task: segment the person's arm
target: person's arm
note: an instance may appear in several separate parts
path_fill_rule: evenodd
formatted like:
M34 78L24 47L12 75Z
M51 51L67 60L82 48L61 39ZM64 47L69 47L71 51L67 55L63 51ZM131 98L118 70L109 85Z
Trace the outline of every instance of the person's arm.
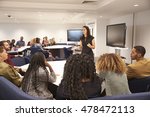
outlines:
M46 61L45 63L48 68L49 68L50 74L49 73L50 77L49 81L51 82L55 82L56 80L56 75L50 64Z
M19 41L17 41L16 46L16 48L19 48Z
M87 46L92 49L95 49L95 39L93 39L92 42L92 44L88 43Z
M82 41L80 39L80 49L82 49Z
M127 68L127 78L130 79L135 78L137 74L136 72L137 71L133 69L135 68L131 65L128 65Z
M25 41L23 41L23 46L25 46Z
M45 61L45 65L49 68L50 72L54 72L54 71L51 66L47 61Z
M21 85L22 80L17 72L13 67L9 66L6 70L5 74L8 79L16 85L18 86L22 86Z

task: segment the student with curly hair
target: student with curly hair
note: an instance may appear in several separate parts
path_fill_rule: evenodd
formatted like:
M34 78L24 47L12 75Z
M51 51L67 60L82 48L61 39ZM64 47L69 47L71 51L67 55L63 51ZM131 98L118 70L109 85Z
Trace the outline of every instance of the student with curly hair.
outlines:
M117 95L126 94L130 94L130 90L129 90L127 78L126 73L126 66L125 64L119 55L111 53L107 53L102 55L101 55L97 61L96 66L97 71L100 77L104 78L105 88L107 97L108 96Z
M70 56L67 60L64 69L64 71L63 78L57 90L57 94L56 99L64 99L79 100L91 98L100 96L101 94L101 87L102 79L99 78L96 74L95 64L92 58L90 57L86 54L77 54Z

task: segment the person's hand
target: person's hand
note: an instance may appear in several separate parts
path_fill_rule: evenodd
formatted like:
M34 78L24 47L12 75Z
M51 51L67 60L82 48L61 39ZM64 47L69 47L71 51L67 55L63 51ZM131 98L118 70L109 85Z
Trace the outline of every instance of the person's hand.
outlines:
M47 67L51 67L49 63L46 61L45 60L45 64Z
M89 43L86 45L90 48L91 48L91 44Z
M51 73L53 70L50 64L46 61L45 60L45 64L49 69Z

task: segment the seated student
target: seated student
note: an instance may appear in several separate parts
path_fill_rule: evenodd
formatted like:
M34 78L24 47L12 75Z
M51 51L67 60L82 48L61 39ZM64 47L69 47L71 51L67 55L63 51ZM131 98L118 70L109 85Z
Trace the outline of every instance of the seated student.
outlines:
M5 52L10 51L10 46L8 42L4 40L5 41L0 41L0 46L4 46L2 47L7 51ZM13 67L15 66L13 62L10 60L12 59L16 56L8 54L8 56L6 60L3 61L5 62ZM13 68L23 76L24 74L24 73L21 68L14 67L16 68Z
M20 77L17 71L10 65L4 62L8 57L8 55L6 51L3 46L0 46L0 75L3 76L13 83L18 86L22 85L21 84L22 79Z
M19 41L17 41L16 46L16 47L21 48L19 47L25 46L25 41L23 40L24 38L25 37L21 36Z
M15 43L16 42L15 39L12 39L10 43L10 50L11 50L15 48L16 48Z
M49 41L47 36L43 37L42 45L45 46L43 47L49 46Z
M95 64L92 58L85 54L77 54L70 56L67 60L64 69L64 73L63 78L60 84L57 89L57 94L56 99L63 99L78 100L92 98L96 97L101 96L101 87L102 79L101 79L96 75Z
M129 94L131 93L129 89L126 73L126 68L125 64L122 60L121 57L115 54L111 53L109 53L101 55L97 61L96 66L97 71L100 77L104 78L105 79L104 81L104 85L103 85L105 89L106 93L107 96L118 95L125 94Z
M10 50L10 46L8 42L4 40L2 41L0 41L0 46L3 46L7 53L8 50L9 52ZM8 54L8 57L6 61L5 59L5 62L13 66L14 66L14 63L12 63L11 59L15 57L16 56L12 55Z
M53 95L48 89L48 83L51 82L51 83L55 81L56 80L56 76L51 66L47 62L43 53L42 52L38 52L36 53L32 56L31 61L27 70L24 76L22 83L22 90L28 94L36 97L39 97L43 99L53 99ZM47 69L45 68L48 67L50 72L49 73Z
M47 51L43 49L43 48L40 42L40 38L35 38L35 41L32 45L30 49L31 49L31 56L35 54L37 52L42 52L48 60L55 60L55 59L50 52Z
M132 60L136 60L136 62L132 64L129 64L127 67L127 75L128 79L135 78L143 78L149 76L150 76L150 59L148 59L144 58L144 56L146 52L145 48L142 46L136 46L132 49L131 54L131 58Z

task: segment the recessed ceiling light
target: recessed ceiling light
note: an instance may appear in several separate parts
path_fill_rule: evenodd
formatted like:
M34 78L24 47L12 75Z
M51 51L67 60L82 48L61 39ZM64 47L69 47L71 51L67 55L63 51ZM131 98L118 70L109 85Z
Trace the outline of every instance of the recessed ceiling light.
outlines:
M136 4L134 6L136 7L140 5Z

